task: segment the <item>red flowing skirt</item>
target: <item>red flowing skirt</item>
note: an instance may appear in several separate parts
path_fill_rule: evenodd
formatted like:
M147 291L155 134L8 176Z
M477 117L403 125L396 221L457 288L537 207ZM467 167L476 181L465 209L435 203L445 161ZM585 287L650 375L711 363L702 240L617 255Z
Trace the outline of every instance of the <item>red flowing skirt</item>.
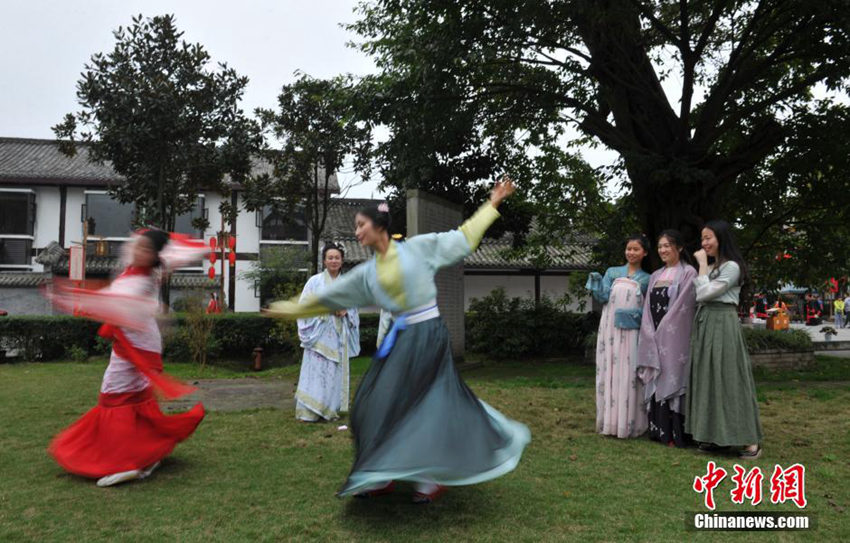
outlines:
M70 472L84 477L97 478L120 472L145 468L169 455L176 445L191 435L206 414L200 402L187 412L173 415L166 415L162 413L150 387L141 391L128 393L101 393L98 404L55 438L48 449L59 465Z

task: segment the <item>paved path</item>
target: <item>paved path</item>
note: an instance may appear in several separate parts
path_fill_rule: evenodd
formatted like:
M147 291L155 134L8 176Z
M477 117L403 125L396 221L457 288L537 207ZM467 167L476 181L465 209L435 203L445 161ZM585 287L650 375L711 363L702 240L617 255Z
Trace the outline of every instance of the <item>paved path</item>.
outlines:
M190 382L200 390L193 394L175 401L161 403L164 412L185 410L199 401L203 403L206 409L213 411L237 411L260 408L294 409L294 383L289 381L265 380L247 378L238 379L201 379Z

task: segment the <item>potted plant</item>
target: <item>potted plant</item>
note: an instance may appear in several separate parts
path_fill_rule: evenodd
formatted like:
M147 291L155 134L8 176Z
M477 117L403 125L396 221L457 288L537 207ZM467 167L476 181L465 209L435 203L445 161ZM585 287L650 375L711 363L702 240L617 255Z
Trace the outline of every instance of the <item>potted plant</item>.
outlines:
M830 326L824 326L820 331L824 336L825 341L831 341L832 337L832 336L837 335L837 333L836 329Z

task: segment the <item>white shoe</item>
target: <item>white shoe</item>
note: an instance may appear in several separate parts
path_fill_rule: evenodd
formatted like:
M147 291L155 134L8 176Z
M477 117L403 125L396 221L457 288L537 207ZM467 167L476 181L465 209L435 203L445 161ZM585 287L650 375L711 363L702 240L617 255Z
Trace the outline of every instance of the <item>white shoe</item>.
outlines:
M159 461L158 461L146 468L141 472L138 478L143 479L148 477L159 467L161 462Z
M97 482L97 487L106 487L141 478L140 477L142 472L139 470L131 470L117 473L100 478Z

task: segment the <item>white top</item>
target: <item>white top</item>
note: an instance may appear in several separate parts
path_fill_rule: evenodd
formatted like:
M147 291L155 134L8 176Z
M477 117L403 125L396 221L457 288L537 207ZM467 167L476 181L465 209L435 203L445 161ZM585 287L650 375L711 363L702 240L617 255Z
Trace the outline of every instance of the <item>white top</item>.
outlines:
M135 392L147 388L150 384L149 380L129 361L122 359L112 350L110 361L104 375L101 387L101 393L118 393ZM115 279L108 288L110 292L143 297L158 299L158 289L159 281L152 275L124 275ZM142 350L161 353L161 335L155 317L151 316L141 316L144 321L144 329L140 331L122 328L126 337L133 345Z
M741 288L739 282L741 273L738 264L732 260L722 264L717 272L713 264L707 275L700 275L695 279L696 299L697 303L710 302L725 303L737 306L739 302Z

